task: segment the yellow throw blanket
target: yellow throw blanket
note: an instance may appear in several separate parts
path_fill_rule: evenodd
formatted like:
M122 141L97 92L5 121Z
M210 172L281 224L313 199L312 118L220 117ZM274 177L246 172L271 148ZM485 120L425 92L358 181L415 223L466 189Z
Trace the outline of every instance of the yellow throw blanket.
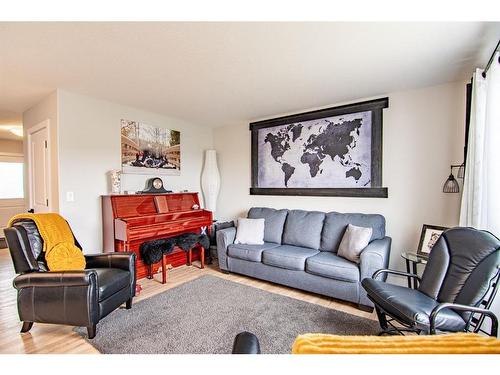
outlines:
M419 336L342 336L323 334L305 334L297 337L292 348L292 354L500 354L500 340L493 337L487 337L470 333L455 333L450 334Z
M10 220L7 226L11 227L16 221L23 219L33 220L36 225L43 240L43 249L48 267L50 271L81 270L85 269L86 264L85 259L80 249L74 243L74 237L68 224L64 218L58 214L54 213L39 213L35 214L25 213L14 216Z

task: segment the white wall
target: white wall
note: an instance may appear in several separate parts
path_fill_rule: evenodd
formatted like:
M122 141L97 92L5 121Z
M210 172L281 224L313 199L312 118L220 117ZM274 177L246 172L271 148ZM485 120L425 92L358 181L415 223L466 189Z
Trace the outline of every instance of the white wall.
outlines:
M32 127L37 125L45 120L49 120L50 134L49 142L51 170L51 194L49 198L52 211L59 212L58 200L59 202L58 157L58 96L56 90L38 103L27 110L23 114L23 121L24 137L23 141L24 147L24 155L28 156L27 132ZM25 173L25 200L26 208L29 208L29 192L28 183L29 185L28 173L29 169L26 164ZM27 163L29 161L25 159Z
M184 122L180 120L93 98L59 90L59 163L60 213L67 218L86 253L98 252L102 251L102 229L100 196L109 193L109 187L107 171L121 167L120 119L135 120L158 126L181 131L181 176L162 176L166 188L175 191L186 189L193 191L200 191L200 178L202 167L204 150L213 147L213 137L211 129ZM148 177L154 176L140 175L123 175L122 180L122 190L142 190ZM66 202L66 195L68 191L74 192L74 202Z
M247 122L225 127L216 128L214 132L214 144L217 151L221 178L221 190L218 202L217 217L221 219L232 219L243 215L252 206L328 211L378 213L383 214L387 222L386 233L393 238L391 265L402 268L401 251L415 251L423 223L447 226L458 225L460 194L442 194L442 185L449 174L449 165L462 162L463 157L465 106L465 84L460 82L422 89L389 94L389 108L384 110L383 155L383 185L388 187L389 198L296 197L282 196L250 196L249 189L251 180L250 135ZM277 113L266 118L278 117ZM304 107L303 111L312 110Z

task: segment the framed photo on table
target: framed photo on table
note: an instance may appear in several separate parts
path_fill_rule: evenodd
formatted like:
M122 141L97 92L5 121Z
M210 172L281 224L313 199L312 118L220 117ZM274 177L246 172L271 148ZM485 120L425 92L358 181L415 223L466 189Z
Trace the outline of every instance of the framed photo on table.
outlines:
M417 254L424 257L428 257L430 255L431 251L435 244L438 240L442 233L449 228L445 227L432 225L424 224L422 228L420 239L418 247Z

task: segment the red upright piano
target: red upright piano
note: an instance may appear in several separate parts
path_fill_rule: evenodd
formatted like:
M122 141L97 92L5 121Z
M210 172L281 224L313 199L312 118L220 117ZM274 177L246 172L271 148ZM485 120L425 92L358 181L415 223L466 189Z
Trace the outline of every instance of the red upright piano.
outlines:
M123 251L134 251L137 255L136 270L138 279L145 277L149 274L148 266L143 263L140 255L139 248L141 243L151 240L170 237L189 232L199 233L205 227L209 233L212 223L212 212L200 208L198 193L191 192L187 193L146 194L124 195L102 195L103 241L104 252ZM167 262L175 267L186 263L186 254L181 251L175 251L167 257ZM157 271L159 264L153 266L153 272ZM192 258L196 259L200 256L196 252Z

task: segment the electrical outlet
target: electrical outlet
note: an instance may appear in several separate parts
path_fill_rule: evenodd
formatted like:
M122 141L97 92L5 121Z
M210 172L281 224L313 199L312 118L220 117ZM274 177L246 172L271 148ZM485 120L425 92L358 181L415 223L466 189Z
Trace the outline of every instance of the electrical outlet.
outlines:
M72 192L67 192L66 194L66 198L67 202L73 202L74 200L74 193Z

